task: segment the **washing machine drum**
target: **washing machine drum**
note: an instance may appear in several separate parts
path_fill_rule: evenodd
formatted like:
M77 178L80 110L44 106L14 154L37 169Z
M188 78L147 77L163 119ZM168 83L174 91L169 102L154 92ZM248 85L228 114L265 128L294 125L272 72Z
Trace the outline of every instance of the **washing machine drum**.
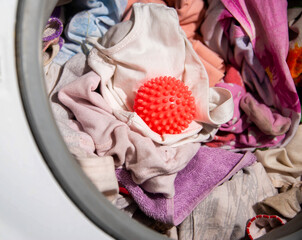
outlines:
M167 238L151 230L139 223L131 219L112 205L96 188L86 176L68 150L57 128L56 123L52 115L48 100L45 91L41 52L37 46L41 46L41 38L43 29L49 17L57 2L56 0L21 0L18 4L16 27L16 51L17 71L20 89L23 105L30 128L40 152L58 183L68 196L92 223L116 239L144 239L144 240L164 239ZM274 236L281 236L275 230L273 238L268 234L262 239L276 239ZM289 239L298 239L291 236ZM296 231L295 227L291 228Z

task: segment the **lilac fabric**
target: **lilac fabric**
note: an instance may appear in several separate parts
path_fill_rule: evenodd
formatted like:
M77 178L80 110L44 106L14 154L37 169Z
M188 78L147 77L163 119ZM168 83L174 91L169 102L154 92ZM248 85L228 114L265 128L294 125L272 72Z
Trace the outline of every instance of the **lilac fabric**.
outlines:
M124 169L117 169L116 172L118 180L130 193L140 208L146 215L164 223L176 225L180 224L191 212L199 202L203 200L215 187L231 178L234 174L242 168L252 164L256 161L256 157L252 153L248 152L245 154L236 153L229 151L217 148L201 147L197 153L184 169L179 172L175 180L175 196L172 198L166 198L161 194L155 194L146 192L138 185L134 183L129 172Z
M213 50L223 56L224 60L234 65L241 73L246 88L250 95L245 102L254 103L253 105L266 114L266 123L270 122L274 124L267 129L263 129L260 123L263 120L260 114L252 116L250 111L245 107L248 105L240 104L239 110L246 113L240 121L247 125L248 130L238 133L235 142L228 142L227 147L233 149L251 149L259 147L274 147L286 145L294 135L297 129L301 113L301 109L297 92L286 61L289 46L287 16L287 0L282 0L278 1L270 0L264 2L260 0L209 0L209 7L207 11L205 20L202 25L201 30L206 44ZM249 113L251 118L246 117Z

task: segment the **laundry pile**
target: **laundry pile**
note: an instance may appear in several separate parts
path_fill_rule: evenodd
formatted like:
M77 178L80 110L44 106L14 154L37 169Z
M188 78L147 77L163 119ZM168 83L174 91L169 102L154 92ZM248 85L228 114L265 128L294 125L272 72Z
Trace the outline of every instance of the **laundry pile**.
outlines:
M59 1L43 32L43 55L46 86L55 119L67 146L84 171L98 189L117 207L130 216L153 229L174 239L227 239L256 238L292 219L301 210L302 196L302 162L299 144L302 140L301 115L301 105L298 93L301 89L302 60L302 7L289 5L287 1L210 0L206 1L160 0L75 0ZM158 85L149 90L147 81L161 77L165 79L175 78L184 84L189 96L182 98L173 87ZM146 98L145 106L157 119L142 119L143 109L134 110L136 96L146 97L153 90L152 101ZM194 118L178 134L157 133L154 129L184 126L181 121L186 118ZM194 116L186 116L186 99L194 105ZM155 92L163 87L163 97ZM171 105L159 105L163 102Z

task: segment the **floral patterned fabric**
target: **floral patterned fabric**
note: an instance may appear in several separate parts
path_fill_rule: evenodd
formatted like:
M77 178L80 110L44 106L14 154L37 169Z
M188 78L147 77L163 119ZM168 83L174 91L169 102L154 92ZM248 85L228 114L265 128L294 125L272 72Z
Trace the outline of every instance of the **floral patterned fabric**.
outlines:
M301 107L296 88L288 66L286 60L289 47L287 16L287 1L264 1L257 0L253 1L245 0L210 0L205 20L202 25L201 28L205 43L213 50L221 55L227 63L230 63L240 71L246 89L249 94L249 98L242 98L236 112L240 113L240 118L232 119L228 126L228 129L234 129L235 125L242 122L246 125L240 132L228 131L224 126L220 129L224 134L229 133L234 133L236 137L235 141L231 141L225 142L224 148L239 150L283 146L287 144L294 135L297 130L301 115ZM258 111L264 114L252 114ZM234 124L232 127L230 123Z

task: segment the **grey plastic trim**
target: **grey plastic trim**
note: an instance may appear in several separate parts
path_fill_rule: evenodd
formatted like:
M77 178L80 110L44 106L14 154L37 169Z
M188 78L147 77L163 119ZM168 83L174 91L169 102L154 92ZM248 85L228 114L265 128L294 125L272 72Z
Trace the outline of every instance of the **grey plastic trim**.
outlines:
M98 227L116 239L134 240L139 239L149 240L160 239L169 239L131 219L112 205L96 188L86 176L68 150L58 130L47 99L44 83L44 77L42 65L42 55L40 49L42 49L41 39L43 29L47 20L56 4L57 0L20 0L18 4L16 24L16 63L19 86L24 108L29 125L37 145L44 159L55 177L68 196L81 211Z

